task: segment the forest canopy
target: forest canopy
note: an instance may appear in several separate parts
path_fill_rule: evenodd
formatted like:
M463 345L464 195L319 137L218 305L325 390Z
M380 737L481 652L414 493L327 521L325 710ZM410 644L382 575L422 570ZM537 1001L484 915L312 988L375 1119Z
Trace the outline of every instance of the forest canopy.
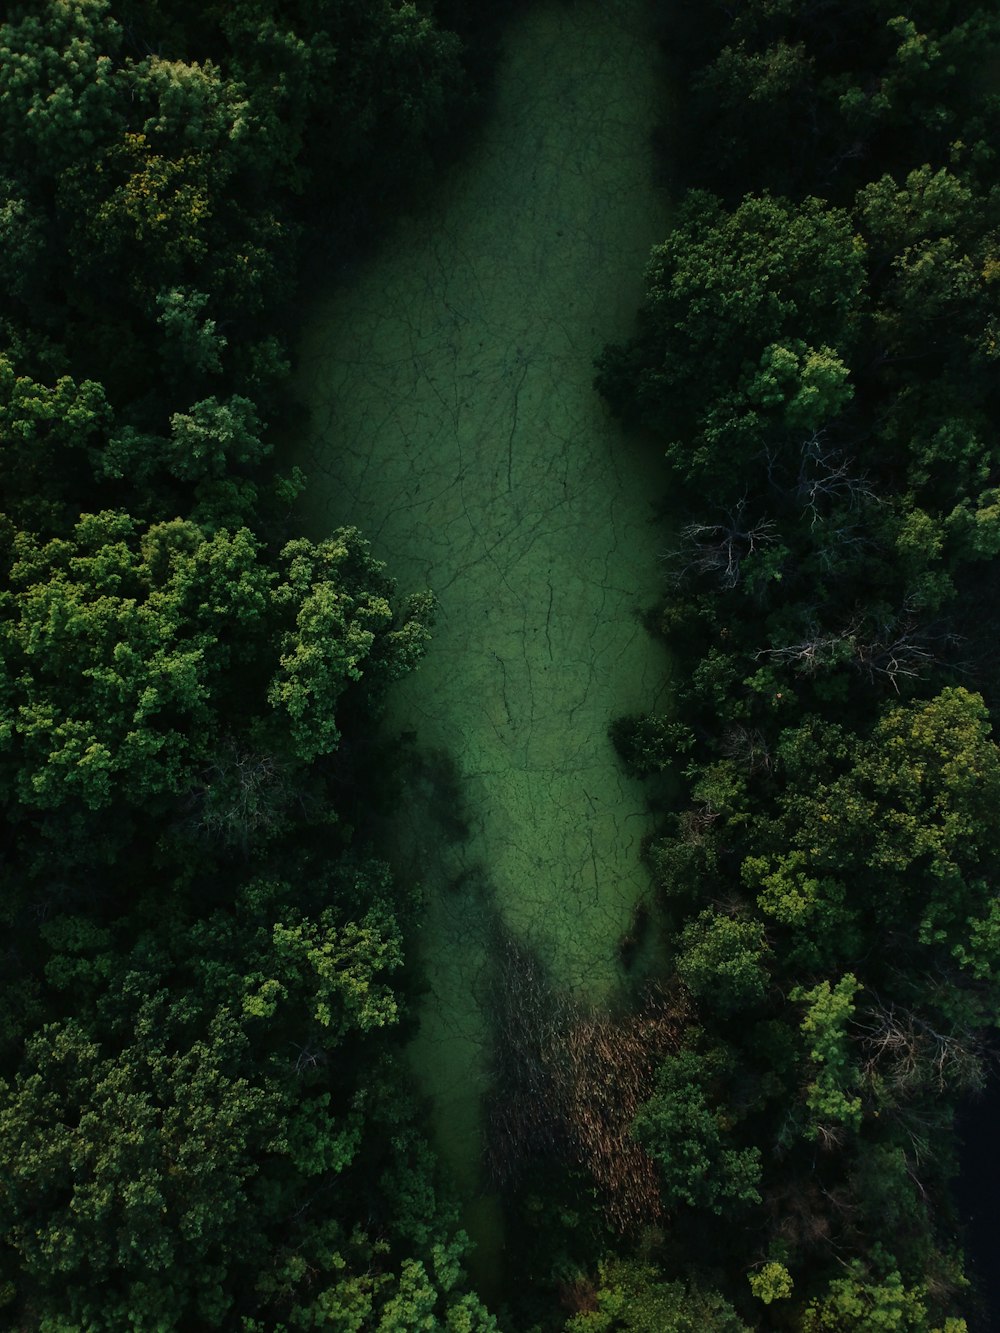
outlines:
M0 551L0 792L5 870L0 1015L0 1297L4 1327L42 1329L295 1328L487 1330L495 1326L461 1273L467 1244L431 1154L398 1051L410 1005L404 960L418 906L415 886L395 882L365 838L372 732L387 686L420 658L434 611L429 593L402 602L361 532L344 528L312 542L293 531L288 512L304 480L274 469L274 427L291 418L287 317L311 209L325 209L332 249L346 253L444 151L446 134L473 97L479 31L453 32L427 8L387 1L209 4L45 0L6 7L0 26Z
M672 1224L648 1285L701 1275L755 1328L958 1330L984 1316L964 1274L953 1199L958 1107L983 1088L995 1061L997 884L995 674L996 397L993 266L999 223L992 131L999 105L988 79L1000 32L996 14L978 6L864 4L685 6L680 30L663 20L693 116L681 151L684 191L669 238L652 252L634 337L601 355L596 384L616 413L660 438L680 499L661 626L685 661L675 713L618 719L613 734L633 772L680 781L648 854L673 941L672 970L696 1008L687 1041L664 1062L634 1129L656 1163ZM604 1309L625 1252L598 1271L595 1300Z
M1000 1002L995 639L1000 518L997 98L991 87L1000 23L989 5L769 0L653 7L685 108L671 230L651 252L634 335L600 355L595 384L613 411L663 451L649 490L671 494L677 530L655 627L678 648L676 702L670 711L608 720L624 765L648 780L661 827L646 849L664 941L656 990L622 1014L560 1012L512 939L497 992L523 1044L507 1099L531 1103L536 1134L507 1198L514 1277L504 1310L492 1313L470 1289L456 1198L434 1159L400 1051L415 1022L420 888L391 874L371 836L394 758L376 736L387 689L418 663L434 622L433 591L404 598L356 528L303 538L291 515L306 478L276 464L277 442L302 425L288 388L296 288L307 246L335 266L354 257L459 146L485 96L503 7L428 0L31 0L7 6L0 24L0 785L4 887L0 900L0 1316L7 1327L51 1332L185 1329L605 1333L765 1328L962 1333L977 1317L952 1201L958 1108L990 1075Z

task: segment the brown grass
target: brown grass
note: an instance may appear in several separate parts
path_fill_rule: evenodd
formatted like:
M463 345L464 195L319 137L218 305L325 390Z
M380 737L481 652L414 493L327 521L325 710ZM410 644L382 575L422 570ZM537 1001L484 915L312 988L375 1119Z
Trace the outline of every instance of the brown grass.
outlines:
M661 1209L655 1167L629 1130L641 1103L652 1094L657 1063L676 1048L690 1016L683 995L650 989L636 1009L622 1015L592 1013L554 990L535 956L506 931L498 939L498 962L492 992L495 1026L494 1091L488 1107L487 1166L498 1189L516 1191L534 1162L556 1160L588 1170L598 1188L608 1222L621 1232L632 1232L659 1219Z

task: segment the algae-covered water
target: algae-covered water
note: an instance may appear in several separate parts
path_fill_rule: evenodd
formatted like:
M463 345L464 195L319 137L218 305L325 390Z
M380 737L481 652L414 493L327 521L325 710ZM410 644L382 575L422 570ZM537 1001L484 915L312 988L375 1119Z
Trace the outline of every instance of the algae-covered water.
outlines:
M438 1146L469 1202L466 1221L481 1243L485 1286L499 1246L499 1214L481 1179L481 1099L487 1072L488 996L484 981L498 918L541 953L558 983L597 1006L611 999L622 978L618 944L648 886L639 847L651 824L640 785L624 776L606 732L613 717L656 707L669 669L663 649L645 630L642 617L659 596L659 450L625 437L592 388L594 358L605 342L630 331L649 249L666 231L665 199L656 184L650 130L660 110L664 81L643 0L538 0L512 21L505 37L494 106L473 149L413 214L399 220L375 255L316 299L301 338L299 390L313 413L312 435L299 458L310 478L307 524L315 537L345 522L360 525L404 592L430 586L440 602L434 637L422 667L392 691L386 726L416 733L403 802L387 851L426 888L428 908L420 946L429 986L410 1056L419 1081L432 1099Z

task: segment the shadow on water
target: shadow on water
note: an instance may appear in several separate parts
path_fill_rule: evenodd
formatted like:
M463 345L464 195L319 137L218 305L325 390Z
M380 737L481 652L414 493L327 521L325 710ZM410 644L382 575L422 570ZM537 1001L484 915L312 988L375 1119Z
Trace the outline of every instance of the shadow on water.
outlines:
M425 906L416 943L417 965L422 976L419 1025L407 1053L417 1086L428 1099L430 1128L437 1154L450 1170L461 1201L461 1223L476 1245L467 1265L474 1285L489 1305L498 1306L503 1298L504 1219L500 1199L482 1166L482 1106L489 1080L490 1029L487 1020L491 941L497 917L495 891L472 835L467 786L455 757L443 746L421 747L419 735L408 729L387 747L393 763L391 806L382 813L377 830L378 844L402 881L422 886Z
M470 835L470 822L464 806L464 789L459 768L453 756L443 748L410 751L400 755L397 766L397 779L404 785L411 826L414 812L419 810L421 819L447 844L463 843ZM473 873L472 868L467 868L458 875L469 887ZM457 881L452 887L460 887Z

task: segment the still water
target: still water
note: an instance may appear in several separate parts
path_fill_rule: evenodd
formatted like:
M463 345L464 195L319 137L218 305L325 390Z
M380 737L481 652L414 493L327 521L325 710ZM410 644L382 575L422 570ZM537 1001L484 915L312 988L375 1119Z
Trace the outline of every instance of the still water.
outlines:
M650 131L661 111L665 83L643 0L538 0L511 21L505 36L494 105L476 143L412 214L399 218L375 254L312 302L299 351L299 393L312 410L311 434L298 459L310 478L306 524L313 537L346 523L359 525L404 592L430 587L440 602L433 642L420 669L393 690L386 726L417 733L405 796L389 850L398 868L421 882L429 902L420 945L429 985L410 1059L432 1104L437 1145L467 1201L465 1223L480 1247L473 1269L485 1294L496 1287L502 1246L500 1209L481 1180L481 1099L488 1067L489 1014L484 980L497 918L540 952L559 984L594 1006L609 1002L620 982L619 943L647 886L639 845L651 828L642 788L623 774L606 732L613 717L662 703L670 664L642 623L661 592L660 450L622 433L592 388L593 360L605 342L630 332L648 251L666 232L666 199L656 181Z

